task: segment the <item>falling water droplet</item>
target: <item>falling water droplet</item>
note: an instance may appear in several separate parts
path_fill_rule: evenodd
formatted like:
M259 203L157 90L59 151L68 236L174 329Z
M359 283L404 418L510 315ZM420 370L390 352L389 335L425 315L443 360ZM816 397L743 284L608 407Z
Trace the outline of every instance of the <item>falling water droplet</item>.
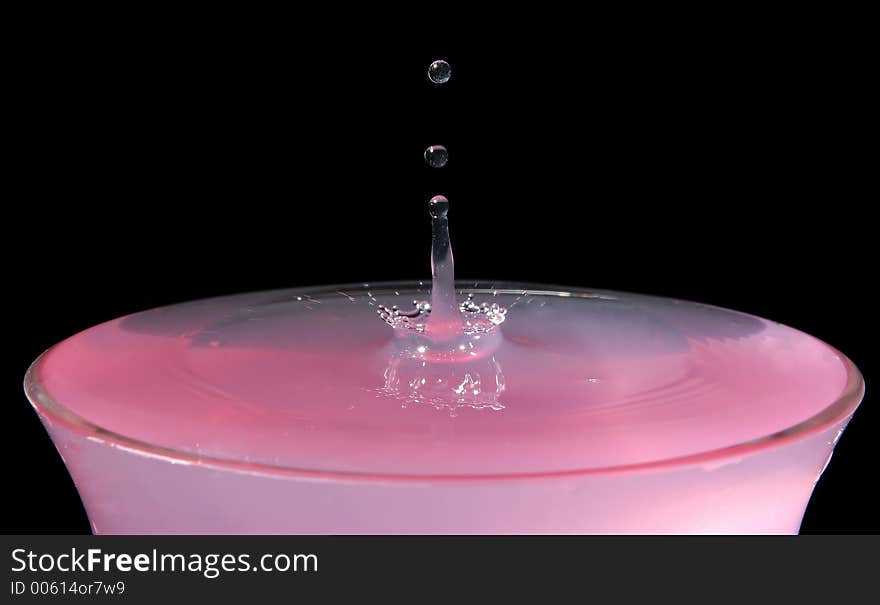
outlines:
M435 60L430 65L428 71L428 76L431 81L436 84L442 84L447 82L451 76L451 67L445 60Z
M434 145L427 148L424 153L424 157L427 164L433 168L440 168L446 165L448 161L448 151L443 145Z

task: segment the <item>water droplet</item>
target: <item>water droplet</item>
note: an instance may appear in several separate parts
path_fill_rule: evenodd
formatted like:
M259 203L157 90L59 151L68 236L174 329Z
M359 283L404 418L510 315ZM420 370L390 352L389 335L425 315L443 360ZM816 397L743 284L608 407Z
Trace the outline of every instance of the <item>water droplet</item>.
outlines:
M424 157L427 164L433 168L440 168L446 165L448 161L448 150L442 145L428 146L424 153Z
M447 215L449 207L448 199L442 195L435 195L429 202L429 213L432 218L442 218Z
M445 60L435 60L430 65L428 71L428 76L431 81L436 84L442 84L447 82L451 76L451 67Z

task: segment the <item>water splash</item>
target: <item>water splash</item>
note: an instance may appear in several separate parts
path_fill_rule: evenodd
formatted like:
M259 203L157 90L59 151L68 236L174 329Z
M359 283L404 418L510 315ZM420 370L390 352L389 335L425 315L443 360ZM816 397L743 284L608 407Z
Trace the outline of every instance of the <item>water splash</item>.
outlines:
M415 300L412 302L414 309L411 311L402 311L397 304L390 307L383 305L379 305L377 311L380 317L391 326L396 329L405 329L420 333L424 332L427 319L431 311L431 304L426 301Z
M438 194L429 200L429 212L432 219L432 252L431 257L432 281L430 315L425 331L436 340L450 339L462 333L462 318L457 304L454 281L454 262L449 233L448 218L449 203L447 198Z
M485 302L478 304L473 302L474 294L468 294L467 299L461 303L459 307L464 319L464 334L470 334L489 333L505 321L507 312L506 308L496 303L489 304Z
M459 304L456 298L453 254L450 242L448 220L449 203L446 197L437 194L429 202L429 212L432 219L432 250L431 254L432 284L430 301L412 300L413 309L406 311L397 306L378 305L377 314L394 329L419 334L424 334L435 343L447 343L447 348L476 354L474 341L462 337L493 333L506 319L507 309L495 303L475 303L472 294Z

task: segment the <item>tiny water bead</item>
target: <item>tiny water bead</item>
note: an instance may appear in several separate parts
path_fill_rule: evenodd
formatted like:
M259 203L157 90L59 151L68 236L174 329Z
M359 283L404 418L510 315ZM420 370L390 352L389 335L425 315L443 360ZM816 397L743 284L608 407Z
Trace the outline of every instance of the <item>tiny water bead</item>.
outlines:
M434 145L426 148L424 155L426 163L433 168L441 168L447 164L448 160L448 152L447 148L441 145Z
M446 83L451 78L451 68L448 62L444 60L435 60L430 65L428 71L428 76L431 82L438 84Z

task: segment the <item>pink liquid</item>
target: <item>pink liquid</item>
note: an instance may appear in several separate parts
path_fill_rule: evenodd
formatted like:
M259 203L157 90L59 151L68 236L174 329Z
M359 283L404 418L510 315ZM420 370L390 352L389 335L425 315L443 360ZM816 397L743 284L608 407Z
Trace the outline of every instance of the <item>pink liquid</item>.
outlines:
M96 532L540 533L796 532L811 490L862 393L856 369L832 347L796 330L758 318L704 305L629 294L528 291L520 287L476 288L476 298L508 307L507 319L496 332L468 342L453 360L414 353L419 343L376 319L377 305L405 305L427 294L410 286L267 292L207 300L149 311L99 325L56 345L35 364L28 377L28 392L73 475Z

